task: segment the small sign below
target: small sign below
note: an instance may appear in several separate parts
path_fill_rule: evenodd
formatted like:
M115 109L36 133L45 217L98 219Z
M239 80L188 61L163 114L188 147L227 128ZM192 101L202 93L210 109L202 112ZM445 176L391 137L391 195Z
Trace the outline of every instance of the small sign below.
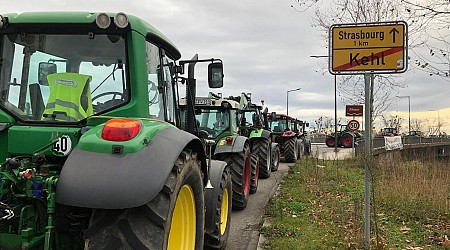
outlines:
M362 117L363 115L363 105L346 105L346 116L355 116Z

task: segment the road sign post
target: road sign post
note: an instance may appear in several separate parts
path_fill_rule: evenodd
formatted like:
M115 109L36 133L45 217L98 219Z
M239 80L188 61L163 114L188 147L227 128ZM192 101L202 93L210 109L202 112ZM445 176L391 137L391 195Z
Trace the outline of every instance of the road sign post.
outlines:
M365 94L365 134L364 138L365 152L365 197L364 201L365 213L365 249L370 249L370 179L372 127L371 114L371 94L370 94L372 74L404 73L407 69L407 24L402 21L396 21L394 22L364 23L342 24L336 24L331 26L329 32L329 69L330 73L335 75L364 74Z

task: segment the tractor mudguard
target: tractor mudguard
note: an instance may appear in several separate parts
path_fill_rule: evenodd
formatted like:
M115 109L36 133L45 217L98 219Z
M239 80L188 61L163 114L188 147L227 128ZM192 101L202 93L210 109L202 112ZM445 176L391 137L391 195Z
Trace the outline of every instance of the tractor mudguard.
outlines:
M198 152L198 159L202 159L202 171L206 174L206 164L205 157L200 140L193 135L175 128L168 128L155 135L147 146L138 152L124 155L117 155L84 151L75 148L66 161L63 167L57 184L56 201L59 203L72 206L102 209L121 209L141 206L152 200L163 188L176 160L184 148L189 147Z
M211 183L214 188L210 189L205 189L205 203L206 207L205 222L205 229L212 232L215 228L216 216L221 216L216 213L217 202L217 198L219 195L220 188L217 188L220 184L223 172L227 164L222 161L212 160L211 162L210 175L210 179Z
M221 139L217 144L215 149L214 154L215 155L223 153L230 153L241 152L244 150L244 146L247 140L247 138L243 136L236 136L234 139L232 144L230 145L225 142L225 138Z

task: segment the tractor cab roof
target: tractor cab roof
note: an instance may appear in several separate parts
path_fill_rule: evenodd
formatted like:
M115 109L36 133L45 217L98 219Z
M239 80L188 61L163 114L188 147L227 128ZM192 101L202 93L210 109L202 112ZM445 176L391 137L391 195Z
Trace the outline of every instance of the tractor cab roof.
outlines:
M25 12L23 13L14 13L2 14L6 21L7 25L3 26L5 30L12 26L12 28L19 26L31 29L39 27L42 28L56 29L65 26L73 26L79 24L91 24L97 26L97 16L106 14L112 20L108 28L109 29L113 30L117 29L114 19L119 14L124 14L122 13L78 12ZM174 44L164 35L158 30L142 19L131 15L126 15L129 24L123 29L130 28L145 36L161 43L166 51L170 53L176 61L181 57L181 54Z

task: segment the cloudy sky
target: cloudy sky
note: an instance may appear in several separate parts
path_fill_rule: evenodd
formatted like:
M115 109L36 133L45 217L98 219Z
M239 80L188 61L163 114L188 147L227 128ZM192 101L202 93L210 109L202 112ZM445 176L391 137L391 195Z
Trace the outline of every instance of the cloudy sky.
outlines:
M311 26L314 11L297 12L290 6L297 1L285 0L244 0L213 1L197 0L177 1L173 0L93 1L79 0L73 3L57 0L43 0L39 1L15 0L1 6L1 13L35 11L83 11L122 12L141 17L164 33L178 46L184 59L189 59L198 52L200 58L220 58L224 61L225 87L220 90L225 96L238 94L242 92L252 92L254 101L264 99L270 111L286 113L286 90L301 88L301 90L289 93L289 114L312 123L320 116L334 117L334 77L326 72L327 58L311 58L310 55L327 55L326 43L321 38L321 34ZM437 77L431 77L425 72L409 70L401 76L407 87L398 91L400 95L409 95L411 99L411 117L437 119L437 111L428 111L439 109L440 121L446 121L450 133L450 110L445 110L450 104L450 80ZM397 104L392 107L390 111L408 119L408 99L399 99ZM205 65L198 67L197 78L201 81L206 78ZM345 113L345 104L338 100L338 115L343 117ZM209 90L203 80L203 88L199 82L199 94L206 95Z

